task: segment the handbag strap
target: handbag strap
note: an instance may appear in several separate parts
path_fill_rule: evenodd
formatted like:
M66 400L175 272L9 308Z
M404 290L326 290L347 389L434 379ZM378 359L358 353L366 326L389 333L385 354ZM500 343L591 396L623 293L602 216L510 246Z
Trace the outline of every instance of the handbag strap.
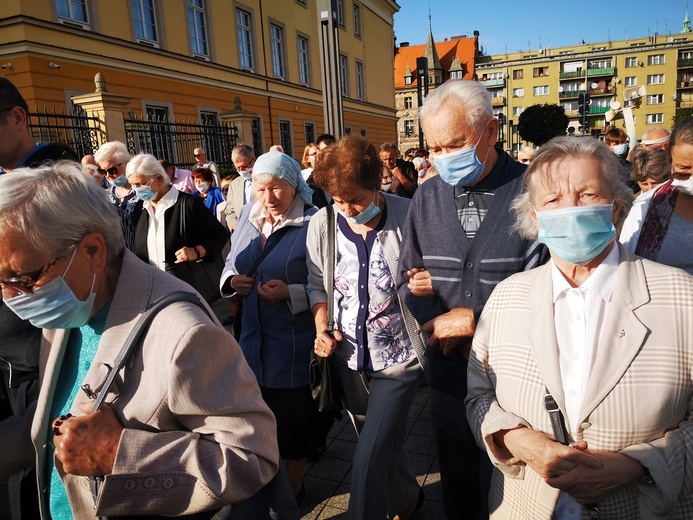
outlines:
M270 235L268 239L264 249L254 262L248 272L245 276L252 277L256 273L257 269L261 263L264 259L279 242L282 237L286 234L290 226L285 226Z
M181 202L180 225L180 236L183 242L184 248L187 244L187 223L186 225L187 217L187 207L186 203L187 201L187 197L183 197ZM179 197L183 196L179 192Z
M327 215L327 244L328 246L327 257L327 324L326 331L331 334L334 329L334 274L336 230L334 208L329 203L326 207Z
M547 388L545 386L544 405L545 409L549 415L549 416L555 440L563 445L567 445L569 444L567 431L563 415L555 400Z

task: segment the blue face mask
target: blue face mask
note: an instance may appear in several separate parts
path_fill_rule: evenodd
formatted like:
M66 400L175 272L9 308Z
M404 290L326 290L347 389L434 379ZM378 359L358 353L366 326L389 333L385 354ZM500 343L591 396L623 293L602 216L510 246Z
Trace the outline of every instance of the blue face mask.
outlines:
M83 327L88 321L93 309L95 297L94 289L95 279L94 275L89 297L84 301L78 299L63 278L69 269L76 253L76 249L65 272L65 273L44 285L36 288L33 294L21 294L4 302L20 319L27 320L37 328L50 329L67 329Z
M377 192L374 192L374 196L372 201L368 207L354 217L347 217L342 211L338 209L338 213L344 217L349 223L356 225L362 225L368 222L380 213L380 207L375 203L377 195Z
M612 222L613 204L590 206L578 206L546 211L536 212L539 225L538 241L545 244L552 254L563 260L575 265L582 265L589 262L599 255L616 236L616 230Z
M613 147L613 150L616 155L621 155L625 154L628 150L628 144L626 143L622 143L624 144L620 144Z
M470 147L466 147L456 151L444 154L433 156L434 164L441 178L448 184L455 187L466 187L474 185L479 179L483 171L490 147L482 164L479 160L475 151L485 132L485 128L475 145Z
M152 190L151 186L142 186L144 187L134 188L136 194L138 198L144 201L150 201L156 198L157 193Z
M113 180L107 179L108 181L112 186L121 187L125 186L127 183L127 177L123 174Z

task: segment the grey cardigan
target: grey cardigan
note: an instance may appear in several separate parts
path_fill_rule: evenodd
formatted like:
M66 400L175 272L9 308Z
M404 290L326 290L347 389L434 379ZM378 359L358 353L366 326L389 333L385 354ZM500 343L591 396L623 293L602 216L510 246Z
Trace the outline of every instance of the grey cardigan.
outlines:
M327 214L326 209L322 207L312 218L308 227L307 242L307 253L308 279L307 292L311 307L318 303L323 303L327 301L326 285L327 281L327 274L324 269L327 255ZM387 213L385 225L377 234L377 240L381 242L389 269L395 279L395 284L399 285L398 267L399 261L400 246L402 239L402 229L411 200L383 193L386 201ZM420 363L425 370L426 367L425 347L427 343L427 337L403 301L398 295L406 329Z

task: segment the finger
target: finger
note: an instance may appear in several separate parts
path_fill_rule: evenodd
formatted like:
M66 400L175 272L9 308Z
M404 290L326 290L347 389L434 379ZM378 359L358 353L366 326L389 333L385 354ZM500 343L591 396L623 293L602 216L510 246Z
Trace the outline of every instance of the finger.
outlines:
M581 451L577 449L570 449L570 452L566 454L563 458L572 462L579 464L583 464L589 468L598 469L602 469L602 461L597 457L586 451Z
M93 411L94 401L87 401L79 404L78 407L81 412L85 414L91 414Z

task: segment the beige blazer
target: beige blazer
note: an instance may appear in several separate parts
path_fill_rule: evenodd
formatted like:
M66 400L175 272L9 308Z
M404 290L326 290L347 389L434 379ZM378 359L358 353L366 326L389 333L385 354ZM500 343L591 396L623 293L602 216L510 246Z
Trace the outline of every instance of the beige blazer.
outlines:
M594 363L577 425L568 425L575 441L585 440L591 449L621 452L638 460L650 470L656 486L635 486L618 490L599 503L601 519L693 519L693 424L690 419L693 405L693 277L682 271L635 257L619 246L621 256L611 310L605 317ZM468 371L467 415L478 442L488 453L495 466L489 500L492 518L550 520L560 491L548 486L531 468L516 460L502 460L492 440L492 433L522 425L552 434L549 418L543 406L545 384L566 416L554 322L550 265L515 275L498 285L483 311L475 335Z
M244 192L245 188L243 176L239 176L230 183L227 198L227 204L225 210L227 223L229 230L233 230L233 221L239 217L242 208L245 204L244 200L245 194ZM253 193L248 203L254 202L255 198L254 193Z
M201 309L189 303L176 303L162 310L154 319L141 346L121 373L107 399L124 428L119 444L113 473L106 476L98 500L97 514L107 516L132 515L178 515L198 512L237 502L251 496L276 474L279 460L274 417L262 400L256 381L234 339ZM168 293L192 288L177 279L142 262L126 249L122 269L96 356L82 384L87 384L98 391L128 335L141 314L151 302ZM67 345L67 331L45 331L41 354L41 387L32 432L37 454L39 490L44 490L46 446L51 421L50 408L57 381L57 373ZM65 475L59 468L76 519L94 519L94 507L87 478ZM80 415L78 404L88 400L81 390L71 408L71 414ZM43 518L47 518L47 497L40 493Z

